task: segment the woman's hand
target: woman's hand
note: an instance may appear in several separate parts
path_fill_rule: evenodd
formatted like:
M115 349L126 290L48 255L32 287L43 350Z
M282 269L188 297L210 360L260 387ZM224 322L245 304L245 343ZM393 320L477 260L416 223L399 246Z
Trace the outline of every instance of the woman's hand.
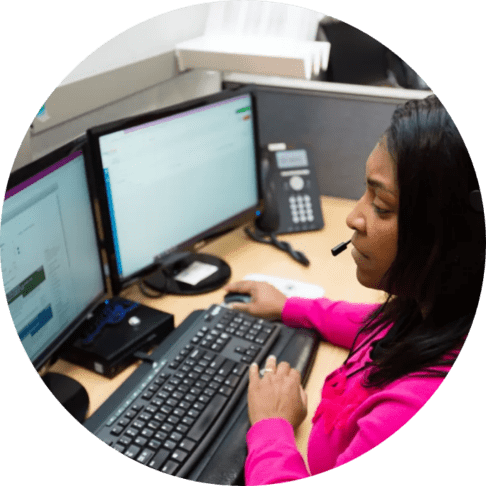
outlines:
M268 320L275 319L281 319L282 311L287 298L284 294L271 285L265 282L245 281L241 281L224 287L227 292L233 292L249 294L251 297L251 302L246 304L242 303L233 303L232 308L236 310L248 313Z
M295 429L300 425L307 415L307 396L301 385L301 377L298 371L291 368L287 362L281 362L278 366L275 356L269 356L266 363L264 376L260 377L259 366L255 363L251 365L249 375L248 406L250 421L252 425L261 420L271 418L282 418L288 421Z

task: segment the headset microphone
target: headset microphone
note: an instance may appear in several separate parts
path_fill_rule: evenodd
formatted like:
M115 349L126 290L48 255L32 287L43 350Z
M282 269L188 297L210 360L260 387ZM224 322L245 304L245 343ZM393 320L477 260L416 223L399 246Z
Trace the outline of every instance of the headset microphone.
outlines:
M332 248L331 252L333 256L337 256L338 255L346 249L348 244L352 241L350 239L349 241L340 243L340 244L333 248Z

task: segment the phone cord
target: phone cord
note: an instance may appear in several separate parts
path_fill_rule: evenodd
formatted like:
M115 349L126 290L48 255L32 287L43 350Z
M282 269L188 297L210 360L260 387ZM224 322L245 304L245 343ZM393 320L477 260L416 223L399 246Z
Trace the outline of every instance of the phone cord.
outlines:
M301 252L293 249L291 245L288 242L278 241L274 233L259 233L261 234L254 233L247 227L245 230L246 234L251 237L255 241L272 245L283 251L287 253L294 259L298 262L305 266L309 266L310 263L307 257Z

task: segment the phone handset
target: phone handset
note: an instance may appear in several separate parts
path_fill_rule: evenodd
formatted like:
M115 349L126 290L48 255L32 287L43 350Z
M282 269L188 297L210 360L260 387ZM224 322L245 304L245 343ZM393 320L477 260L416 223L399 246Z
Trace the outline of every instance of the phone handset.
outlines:
M263 150L260 162L260 173L263 201L263 213L259 216L255 222L257 228L265 233L273 233L279 229L280 220L277 196L277 185L275 175L274 159L272 159L268 150Z

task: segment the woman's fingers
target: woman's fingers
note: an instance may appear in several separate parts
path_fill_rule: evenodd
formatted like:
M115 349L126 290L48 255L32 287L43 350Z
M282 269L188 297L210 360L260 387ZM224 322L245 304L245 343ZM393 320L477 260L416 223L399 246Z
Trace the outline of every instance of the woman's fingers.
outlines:
M297 370L291 368L289 363L283 362L277 364L276 356L269 356L262 367L261 371L256 363L252 364L249 371L250 379L248 393L248 412L251 424L264 419L280 417L291 423L294 428L298 427L307 414L307 398L301 385L300 374Z
M288 376L291 370L290 364L287 362L283 361L278 365L277 372L277 376L282 377Z
M257 363L252 363L249 370L249 386L252 387L258 380L260 371Z
M229 284L224 288L228 292L232 292L247 293L251 294L251 292L255 289L254 282L246 280L241 281Z
M265 368L265 369L270 371L271 372L275 372L277 368L277 358L273 355L269 355L266 361Z

